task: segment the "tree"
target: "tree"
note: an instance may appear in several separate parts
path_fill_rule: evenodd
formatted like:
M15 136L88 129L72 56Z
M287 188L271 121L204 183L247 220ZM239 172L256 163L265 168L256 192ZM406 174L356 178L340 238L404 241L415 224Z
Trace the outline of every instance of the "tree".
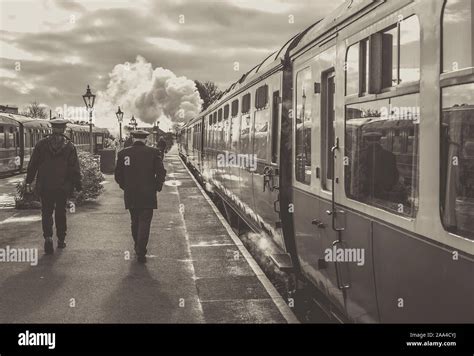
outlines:
M24 110L23 115L34 118L45 119L49 118L48 117L48 116L46 108L42 106L35 101L34 101L27 106L25 112Z
M203 101L202 107L202 111L206 110L210 105L222 95L222 91L218 88L216 84L210 81L202 82L195 80L195 84L200 96Z

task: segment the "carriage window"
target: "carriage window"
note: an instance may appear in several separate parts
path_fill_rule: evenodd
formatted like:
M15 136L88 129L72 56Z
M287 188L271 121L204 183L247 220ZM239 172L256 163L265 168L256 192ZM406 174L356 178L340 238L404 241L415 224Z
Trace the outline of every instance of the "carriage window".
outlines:
M270 110L266 109L264 110L260 110L255 113L255 122L254 126L255 130L254 137L254 153L257 157L257 158L266 160L268 159L267 154L267 143L269 128Z
M347 54L346 61L346 95L359 94L359 64L360 48L360 44L358 43L349 47Z
M239 148L239 143L240 137L239 132L240 134L240 121L238 117L234 115L231 119L232 122L231 127L231 149L235 152L237 152Z
M262 109L266 107L268 102L268 85L263 85L256 90L255 101L255 108L258 109Z
M5 145L6 141L5 143L5 138L4 127L2 126L0 126L0 148L6 148Z
M311 99L312 93L312 77L311 68L306 68L297 73L296 80L296 108L295 133L296 175L296 180L302 183L310 185L311 181L311 147L312 113Z
M249 112L250 110L250 99L251 101L250 93L248 93L242 97L242 113L244 114Z
M413 94L394 98L346 106L345 149L345 188L347 196L352 199L401 215L415 217L418 204L418 152L419 94Z
M6 148L10 148L15 147L14 144L14 139L13 128L11 127L7 130L5 130L5 140Z
M474 240L474 83L444 88L442 94L442 116L441 139L441 215L444 227L448 231Z
M223 148L225 143L224 142L224 124L222 118L222 109L219 109L218 112L218 148Z
M454 71L467 68L474 66L474 4L474 0L448 0L444 9L443 26L443 72Z
M248 114L241 116L240 138L241 148L241 152L245 154L251 153L250 152L250 124L251 116Z
M360 42L350 46L347 52L346 63L346 95L351 95L358 94L362 95L367 93L369 85L368 83L369 75L369 43L368 38Z
M233 101L231 105L231 116L234 117L238 115L238 109L239 103L238 99L237 99Z
M399 84L398 79L398 24L396 26L386 30L383 32L382 63L382 70L383 74L382 85L384 88L393 86Z
M420 24L417 16L411 16L400 23L400 51L399 76L398 83L414 82L420 80Z
M228 119L229 117L229 104L227 104L226 106L225 104L224 111L224 119Z
M411 16L394 26L382 32L382 87L386 88L409 82L414 82L420 80L420 28L419 21L417 16Z

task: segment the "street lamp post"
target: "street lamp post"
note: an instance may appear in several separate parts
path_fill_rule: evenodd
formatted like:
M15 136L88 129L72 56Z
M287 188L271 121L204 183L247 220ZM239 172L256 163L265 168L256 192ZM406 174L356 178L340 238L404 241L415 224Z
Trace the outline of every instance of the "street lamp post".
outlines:
M92 120L93 108L95 101L95 99L96 95L92 94L92 93L88 84L86 92L86 94L82 96L87 109L89 110L90 116L89 121L89 125L90 131L89 129L90 137L90 153L92 154L94 153L93 142L93 131L92 124L93 126Z
M121 110L119 106L118 108L118 112L117 110L116 114L119 124L119 143L121 146L122 140L122 125L123 117L124 113Z

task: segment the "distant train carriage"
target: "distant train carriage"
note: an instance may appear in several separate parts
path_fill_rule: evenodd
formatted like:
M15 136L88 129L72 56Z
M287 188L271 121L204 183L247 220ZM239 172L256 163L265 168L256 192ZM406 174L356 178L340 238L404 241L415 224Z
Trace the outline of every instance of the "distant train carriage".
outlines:
M20 125L18 122L8 117L9 116L0 115L0 173L5 173L18 170L21 168L21 160L19 139Z
M44 120L36 119L16 114L4 113L0 113L0 174L11 174L20 172L26 169L35 146L38 141L52 133L51 127L48 120ZM65 134L76 146L78 150L86 151L90 151L90 134L88 125L81 125L71 124L67 126ZM93 127L93 138L94 152L97 153L97 150L104 148L105 139L109 138L109 131L106 129Z
M182 128L179 137L180 155L225 207L233 211L255 231L271 236L279 249L271 257L279 267L291 268L297 277L315 287L315 297L335 320L362 322L473 322L474 286L471 282L474 263L474 65L473 0L353 0L347 1L330 15L293 38L280 50L245 74L208 108ZM342 251L344 259L329 256Z

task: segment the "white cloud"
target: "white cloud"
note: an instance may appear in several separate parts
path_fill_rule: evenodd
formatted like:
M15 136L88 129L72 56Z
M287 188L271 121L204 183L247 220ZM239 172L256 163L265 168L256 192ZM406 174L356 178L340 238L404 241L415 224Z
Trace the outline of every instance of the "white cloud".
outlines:
M156 46L160 48L160 49L179 52L191 52L193 48L192 46L176 40L168 38L158 37L149 37L148 39L147 37L147 42Z
M0 77L3 78L14 78L18 75L17 74L15 71L11 70L3 69L5 68L0 68Z
M29 52L25 51L10 44L0 40L0 57L3 58L17 60L41 60L42 58L35 55Z

